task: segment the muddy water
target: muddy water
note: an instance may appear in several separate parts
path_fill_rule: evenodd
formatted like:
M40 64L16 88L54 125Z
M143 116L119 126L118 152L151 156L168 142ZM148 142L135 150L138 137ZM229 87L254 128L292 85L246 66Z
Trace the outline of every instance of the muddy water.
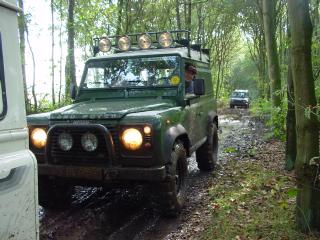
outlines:
M108 239L120 240L125 239L149 240L154 239L179 239L179 236L185 234L189 226L197 225L197 222L192 223L194 214L199 215L205 214L206 209L205 202L208 197L207 189L213 177L213 173L203 173L198 170L195 155L188 159L189 164L188 191L186 206L179 217L172 219L161 217L155 209L153 205L143 193L143 189L138 188L129 190L117 189L110 191L105 191L101 188L89 188L77 187L72 206L68 209L63 211L49 211L41 208L40 215L40 239L79 240L84 239L88 240L93 239L97 240ZM228 160L228 155L233 154L234 149L239 150L246 150L254 140L250 137L250 128L256 127L247 115L247 111L235 109L231 112L219 116L219 161L221 166Z

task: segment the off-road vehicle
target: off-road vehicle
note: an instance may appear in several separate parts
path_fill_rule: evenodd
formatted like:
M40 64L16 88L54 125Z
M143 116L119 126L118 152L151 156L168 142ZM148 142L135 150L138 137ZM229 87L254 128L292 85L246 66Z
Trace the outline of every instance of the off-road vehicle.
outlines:
M217 135L218 121L207 52L196 45L190 45L189 31L171 31L110 37L94 38L94 56L86 61L80 85L77 89L73 87L71 93L75 103L48 113L30 115L27 120L30 131L30 147L38 159L40 205L47 207L56 207L69 203L73 187L77 185L100 186L115 186L126 187L137 184L143 185L150 188L154 196L158 196L160 209L167 215L176 215L183 205L186 191L187 159L195 151L199 170L210 171L214 169L217 159L218 139ZM194 82L194 94L185 94L185 64L191 64L198 70Z
M237 90L233 91L230 99L230 108L238 107L249 108L250 104L249 92L248 90L244 90L236 89Z

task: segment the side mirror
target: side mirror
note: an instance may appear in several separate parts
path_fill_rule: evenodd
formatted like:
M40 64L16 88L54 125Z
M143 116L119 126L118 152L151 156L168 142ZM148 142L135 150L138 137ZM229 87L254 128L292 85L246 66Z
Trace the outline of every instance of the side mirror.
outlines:
M71 99L75 100L77 93L77 86L73 84L71 84L70 87L70 95Z
M205 88L204 79L194 79L194 94L199 96L200 95L204 95L205 93Z

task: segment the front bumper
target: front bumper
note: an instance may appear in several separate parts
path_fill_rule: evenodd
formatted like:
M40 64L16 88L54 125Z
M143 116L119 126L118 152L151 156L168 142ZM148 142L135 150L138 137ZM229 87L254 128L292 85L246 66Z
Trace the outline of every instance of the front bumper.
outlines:
M64 166L44 164L38 164L38 170L39 176L48 176L62 178L66 178L72 180L79 180L98 181L102 182L107 183L118 180L146 181L162 181L166 178L166 173L165 166L155 167L151 168L131 167L120 167L102 167Z
M249 102L246 102L242 101L244 102L240 101L234 101L229 103L231 104L229 105L236 106L245 107L249 106Z

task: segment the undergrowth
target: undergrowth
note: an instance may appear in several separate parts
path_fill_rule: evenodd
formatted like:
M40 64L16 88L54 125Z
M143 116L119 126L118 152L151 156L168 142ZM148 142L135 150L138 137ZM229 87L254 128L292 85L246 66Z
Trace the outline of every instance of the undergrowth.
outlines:
M227 167L217 177L210 190L211 203L209 207L212 215L212 220L202 237L204 239L234 239L238 240L251 239L291 239L295 240L306 239L312 240L319 239L319 236L302 234L295 228L295 204L296 192L292 176L280 169L282 168L268 161L254 160L246 159L248 160L234 160L230 161Z
M254 101L251 104L250 112L253 117L257 118L265 123L266 126L270 128L271 132L269 133L273 136L265 136L265 138L268 138L273 137L282 141L284 141L286 136L285 132L286 130L286 118L287 108L286 104L283 103L281 107L273 107L271 101L269 101L265 99L258 99Z

